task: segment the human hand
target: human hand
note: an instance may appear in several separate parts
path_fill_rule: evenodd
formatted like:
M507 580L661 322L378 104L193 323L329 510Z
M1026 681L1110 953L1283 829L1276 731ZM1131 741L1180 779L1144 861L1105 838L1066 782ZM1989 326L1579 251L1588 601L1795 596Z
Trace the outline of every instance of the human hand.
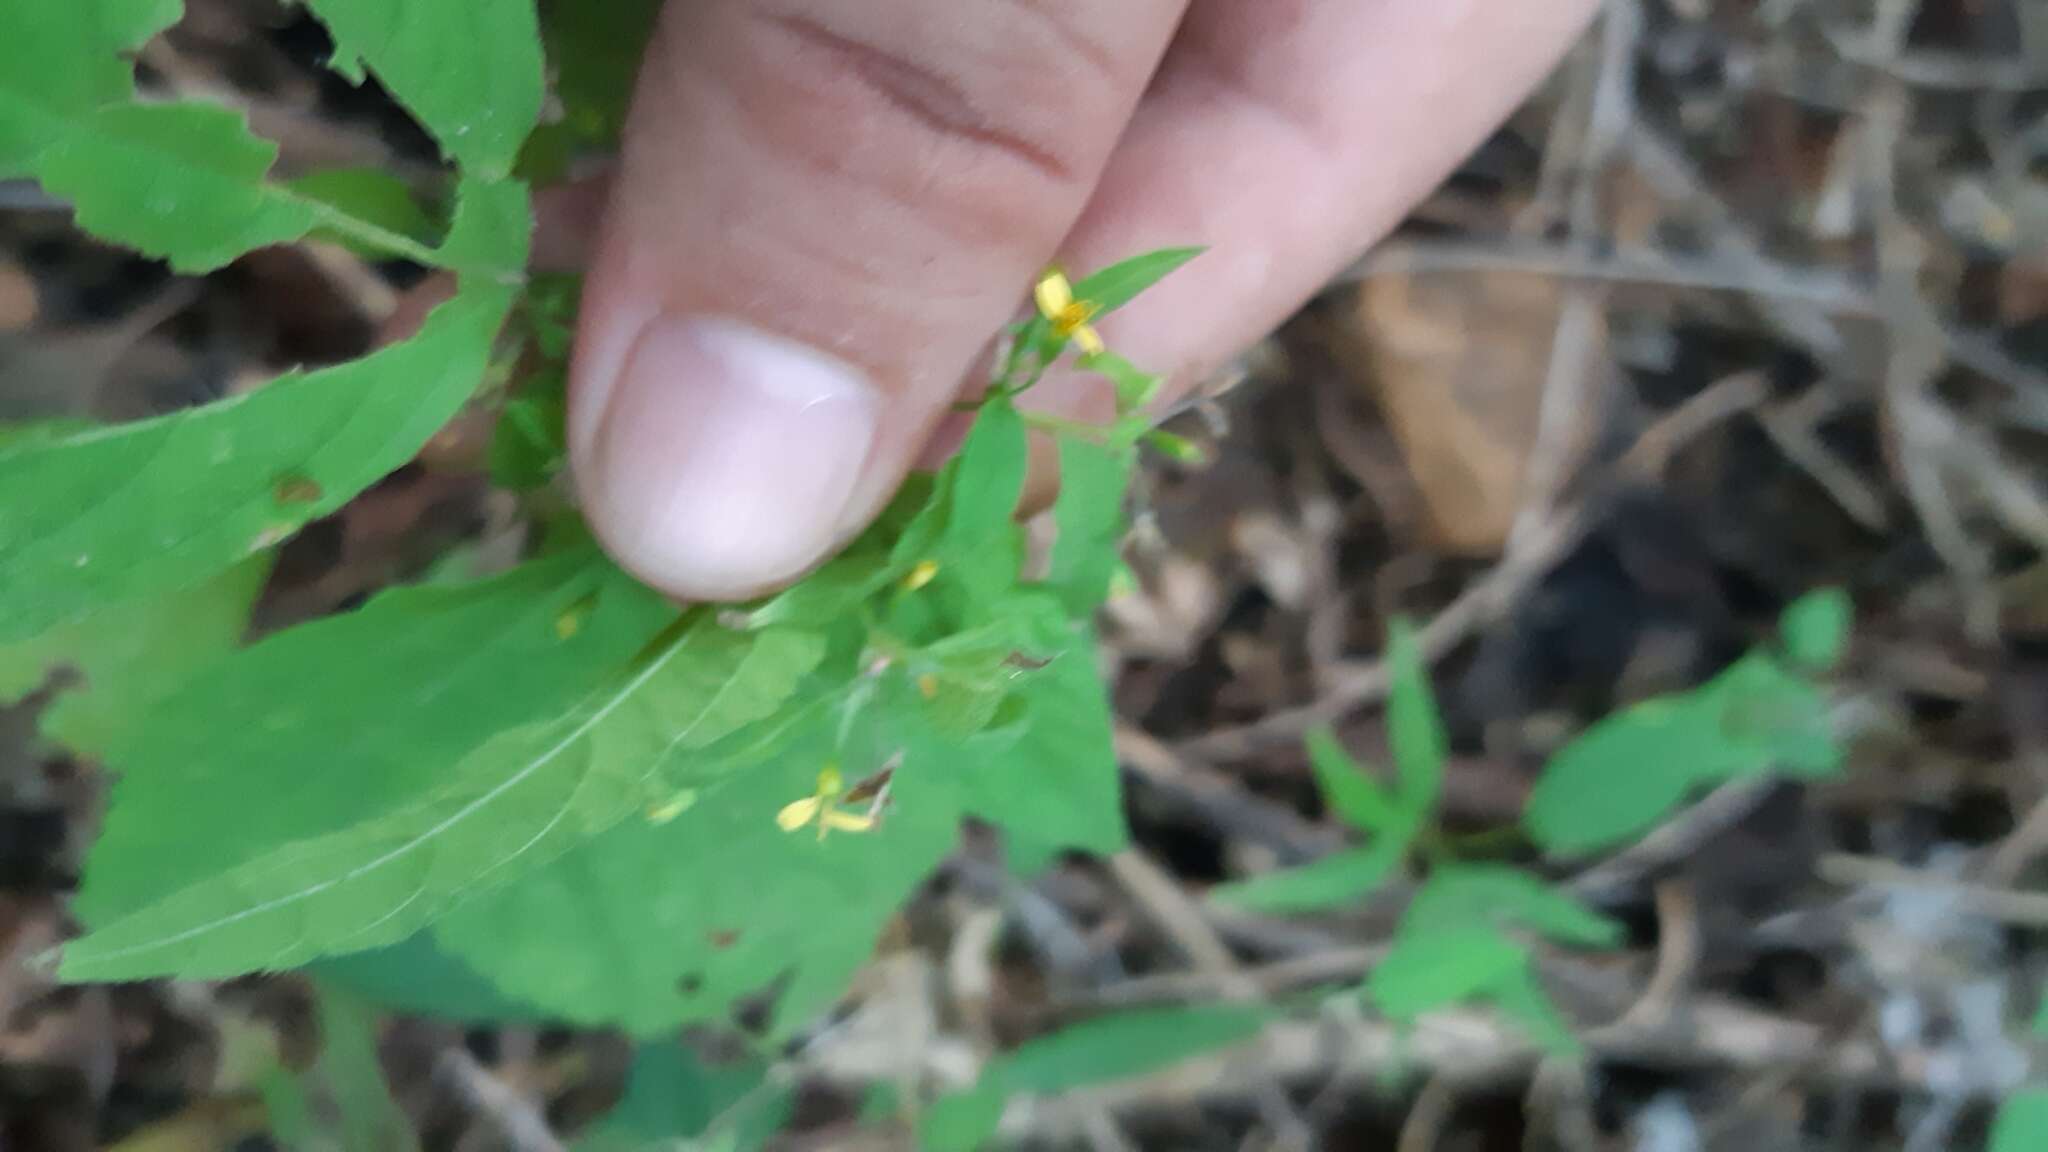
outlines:
M597 221L570 388L570 460L590 523L616 559L652 585L687 599L735 599L793 579L863 529L921 457L997 328L1014 316L1036 272L1053 260L1083 270L1154 247L1200 243L1210 250L1103 326L1113 348L1183 387L1268 331L1391 226L1502 119L1564 51L1596 8L1593 0L670 0L643 68L618 172L606 189L557 200L556 214ZM1102 389L1055 377L1026 397L1030 405L1079 420L1109 415ZM556 231L557 260L583 258L575 223Z

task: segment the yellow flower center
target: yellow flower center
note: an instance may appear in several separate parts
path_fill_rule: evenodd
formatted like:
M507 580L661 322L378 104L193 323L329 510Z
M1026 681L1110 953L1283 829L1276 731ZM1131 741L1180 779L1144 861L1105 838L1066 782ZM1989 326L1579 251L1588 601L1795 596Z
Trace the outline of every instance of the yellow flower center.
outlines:
M1058 335L1079 345L1084 353L1091 356L1101 354L1104 349L1103 341L1090 323L1100 310L1095 302L1076 299L1071 281L1059 269L1050 269L1041 275L1034 289L1034 299L1039 311Z

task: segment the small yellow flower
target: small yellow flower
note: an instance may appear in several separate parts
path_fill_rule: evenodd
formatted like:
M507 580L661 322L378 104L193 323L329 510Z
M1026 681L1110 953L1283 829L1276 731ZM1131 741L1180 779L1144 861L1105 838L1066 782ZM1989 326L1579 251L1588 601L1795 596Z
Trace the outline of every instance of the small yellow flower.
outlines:
M776 818L777 825L785 832L792 832L814 822L818 825L818 838L823 841L830 831L837 830L855 833L869 831L875 827L876 819L873 815L848 812L839 807L839 802L845 791L843 779L836 766L827 765L818 775L816 792L811 796L792 802L781 809Z
M1036 304L1041 314L1059 335L1076 343L1087 356L1101 355L1105 346L1100 336L1091 323L1100 308L1094 302L1075 299L1072 282L1056 267L1043 273L1037 282L1034 293Z
M901 581L901 587L904 592L914 592L926 586L935 578L939 571L939 566L936 561L928 559L918 562Z
M918 677L916 684L921 695L928 700L935 699L939 692L940 684L937 676L929 672Z

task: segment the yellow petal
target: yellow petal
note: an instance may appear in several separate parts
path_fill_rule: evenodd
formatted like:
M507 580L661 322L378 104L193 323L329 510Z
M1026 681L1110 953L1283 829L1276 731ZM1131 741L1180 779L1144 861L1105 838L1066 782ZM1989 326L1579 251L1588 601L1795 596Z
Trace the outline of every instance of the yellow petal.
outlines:
M1084 324L1076 327L1072 334L1073 338L1087 356L1096 356L1103 353L1105 346L1099 334L1093 327Z
M1039 310L1047 319L1057 321L1074 302L1072 286L1067 277L1056 269L1044 273L1035 285L1034 295Z
M874 828L876 822L874 817L868 815L849 812L838 809L830 809L823 813L821 823L821 830L826 828L855 833L865 832Z
M843 777L835 764L829 764L820 770L817 780L817 796L822 797L836 796L844 790Z
M793 831L809 823L818 816L823 806L823 801L817 797L809 797L791 803L782 808L776 818L776 822L783 831Z

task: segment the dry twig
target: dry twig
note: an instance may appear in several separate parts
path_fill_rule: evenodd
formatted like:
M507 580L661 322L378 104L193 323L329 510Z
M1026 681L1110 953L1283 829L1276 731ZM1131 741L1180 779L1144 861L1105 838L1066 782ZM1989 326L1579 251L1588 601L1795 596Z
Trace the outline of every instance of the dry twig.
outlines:
M1744 373L1720 380L1654 422L1576 508L1562 512L1524 540L1522 550L1511 552L1417 631L1417 644L1426 663L1438 661L1505 610L1576 548L1616 494L1628 486L1658 474L1676 451L1705 432L1762 403L1767 393L1761 376ZM1391 669L1382 659L1335 669L1328 688L1317 701L1243 725L1221 728L1176 745L1173 750L1188 760L1215 763L1246 759L1269 748L1296 743L1310 730L1383 698L1391 685Z

